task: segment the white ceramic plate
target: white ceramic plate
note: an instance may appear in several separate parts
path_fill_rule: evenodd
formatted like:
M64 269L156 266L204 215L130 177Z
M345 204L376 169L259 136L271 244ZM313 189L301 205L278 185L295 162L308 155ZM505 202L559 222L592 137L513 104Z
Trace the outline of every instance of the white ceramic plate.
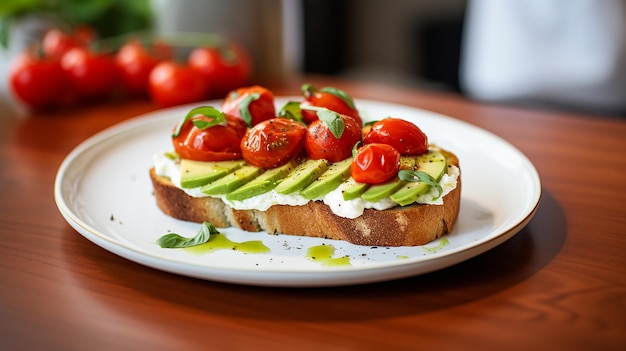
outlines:
M343 242L313 238L245 232L231 228L219 230L234 242L260 240L271 249L269 253L251 254L228 250L199 254L179 249L163 249L156 244L156 239L170 231L186 236L194 236L200 224L179 221L165 215L156 207L148 174L154 153L171 150L170 135L173 127L191 107L185 106L154 112L122 123L101 132L82 143L69 154L60 167L55 184L55 200L60 211L69 224L86 238L107 250L135 262L164 271L209 280L242 284L272 286L333 286L383 281L426 273L459 263L495 247L514 235L530 221L538 205L541 193L540 179L534 166L521 152L504 140L482 129L455 119L415 108L358 99L357 104L365 121L392 116L407 119L419 125L432 142L457 154L461 163L463 185L460 215L452 233L423 247L376 247L358 246ZM326 266L306 258L308 248L323 243L335 246L335 257L349 255L350 265ZM288 98L277 98L277 106L282 106ZM217 107L219 102L209 102Z

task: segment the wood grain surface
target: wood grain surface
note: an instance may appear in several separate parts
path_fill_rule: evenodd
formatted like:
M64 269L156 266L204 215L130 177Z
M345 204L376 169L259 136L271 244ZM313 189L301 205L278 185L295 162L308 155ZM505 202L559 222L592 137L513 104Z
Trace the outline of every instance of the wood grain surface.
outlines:
M14 119L0 116L0 350L328 350L535 350L626 350L626 120L617 118L483 104L453 94L322 77L306 77L306 82L343 88L356 98L379 100L427 109L464 120L503 137L527 155L541 175L543 196L535 217L525 229L500 246L466 262L429 274L376 284L328 288L265 288L224 284L178 276L138 265L96 246L74 231L62 218L53 201L54 176L62 160L79 143L104 128L157 108L146 101L114 101ZM303 77L288 83L267 82L276 95L296 95Z

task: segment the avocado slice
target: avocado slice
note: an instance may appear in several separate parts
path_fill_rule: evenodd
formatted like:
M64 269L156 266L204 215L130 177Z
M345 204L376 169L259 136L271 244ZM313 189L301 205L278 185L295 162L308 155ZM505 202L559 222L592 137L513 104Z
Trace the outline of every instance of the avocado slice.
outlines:
M180 186L183 188L193 188L202 186L216 180L241 167L245 164L244 160L223 161L211 162L196 161L185 159L180 159L180 166L181 173Z
M436 151L431 151L426 154L421 155L417 158L418 164L418 171L425 172L438 182L446 171L447 167L446 157ZM419 181L415 182L408 182L389 197L395 202L402 206L408 205L414 203L422 195L430 191L431 187L428 183Z
M262 173L263 169L255 166L246 165L223 177L201 187L200 191L208 195L217 195L226 194L248 182L255 178Z
M345 182L343 186L342 195L344 200L347 201L357 198L361 197L361 196L370 186L370 184L358 182L351 178Z
M320 176L320 175L328 169L328 161L322 159L316 160L308 159L300 164L279 183L275 189L276 192L280 194L288 194L299 191L307 186Z
M330 164L327 170L323 173L314 181L304 189L300 191L300 195L309 200L316 199L334 190L346 179L350 177L351 171L352 157L344 160Z
M227 194L226 199L233 201L240 201L258 195L265 193L275 188L279 182L297 166L295 159L284 165L271 169L267 170L256 178Z
M403 186L406 182L401 180L397 177L389 181L379 184L373 185L366 190L361 196L361 198L367 201L372 202L376 202L384 198L389 196L395 192Z

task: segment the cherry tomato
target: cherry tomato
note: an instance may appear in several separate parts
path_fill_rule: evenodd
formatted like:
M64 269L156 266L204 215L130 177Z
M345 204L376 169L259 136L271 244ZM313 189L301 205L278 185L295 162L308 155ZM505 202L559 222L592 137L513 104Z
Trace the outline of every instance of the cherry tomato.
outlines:
M371 128L364 138L364 143L382 143L390 145L397 149L403 155L417 155L422 154L428 151L428 138L415 124L398 118L386 118L373 124Z
M143 45L139 40L131 40L122 46L116 55L115 59L121 76L122 82L127 92L134 95L142 95L147 93L148 89L148 81L150 73L156 65L165 60L170 59L173 55L172 49L165 44L155 43Z
M258 167L268 169L280 166L286 163L297 156L301 151L304 145L305 136L307 129L303 124L288 119L278 118L273 118L262 122L256 125L248 131L242 140L241 145L243 157L247 162Z
M117 86L119 79L119 74L116 65L112 56L107 54L95 52L83 47L74 47L64 54L61 60L61 65L68 75L73 86L82 97L87 98L100 98L111 94Z
M206 97L207 86L204 80L191 68L168 60L161 63L154 67L149 76L148 90L151 98L158 106L165 107L200 101Z
M272 92L265 88L260 86L252 86L237 89L230 92L227 96L222 105L222 109L224 113L232 115L242 119L251 127L263 121L276 117L276 113L274 103L274 97Z
M349 116L337 114L343 120L344 126L343 132L339 138L335 137L327 123L319 119L310 124L308 128L305 140L305 148L308 155L311 159L325 159L331 162L337 162L345 159L351 156L352 150L355 144L361 141L361 127L358 121Z
M240 46L234 43L229 44L221 47L200 47L193 50L188 57L188 65L193 68L203 77L208 81L211 88L209 92L211 98L221 98L225 97L227 93L234 89L244 86L248 83L251 75L251 61L246 51Z
M71 31L73 32L64 31L58 28L51 29L46 32L42 40L42 49L45 56L55 59L61 59L62 56L71 49L77 47L85 47L91 43L95 39L96 35L94 30L87 26L80 26Z
M354 103L351 97L343 91L337 88L327 87L317 90L311 84L305 84L301 87L305 100L301 104L302 115L305 123L309 124L318 119L315 110L308 110L307 106L321 107L326 108L341 114L350 116L356 119L361 126L362 124L362 120L358 112L354 106Z
M200 161L216 161L242 159L242 154L240 145L243 137L247 129L245 123L239 119L231 116L226 115L227 126L217 125L205 129L201 129L195 126L191 120L187 121L183 126L179 135L172 139L174 150L181 158ZM194 119L204 119L210 122L209 118L199 115Z
M64 98L69 86L66 76L58 60L42 58L38 57L30 52L25 52L17 57L13 63L10 70L10 85L17 98L32 108L37 110L57 106Z
M376 184L384 182L391 179L398 173L400 165L400 153L392 146L386 144L374 143L363 145L358 149L351 166L351 175L355 181L370 184Z

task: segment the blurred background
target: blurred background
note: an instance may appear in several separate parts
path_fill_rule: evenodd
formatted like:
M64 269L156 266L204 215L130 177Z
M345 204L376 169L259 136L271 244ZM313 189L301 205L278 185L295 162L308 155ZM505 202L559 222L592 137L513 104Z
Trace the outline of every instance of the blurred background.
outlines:
M3 18L1 32L9 41L1 56L1 86L0 113L15 113L14 100L7 85L11 60L31 42L38 39L46 29L67 20L89 24L103 37L148 29L160 34L187 32L216 33L243 45L253 60L253 83L266 79L303 74L321 74L374 81L426 89L444 90L467 95L471 98L500 103L624 116L626 109L626 0L530 0L522 2L514 0L397 0L391 1L369 0L102 0L3 0L0 11Z

